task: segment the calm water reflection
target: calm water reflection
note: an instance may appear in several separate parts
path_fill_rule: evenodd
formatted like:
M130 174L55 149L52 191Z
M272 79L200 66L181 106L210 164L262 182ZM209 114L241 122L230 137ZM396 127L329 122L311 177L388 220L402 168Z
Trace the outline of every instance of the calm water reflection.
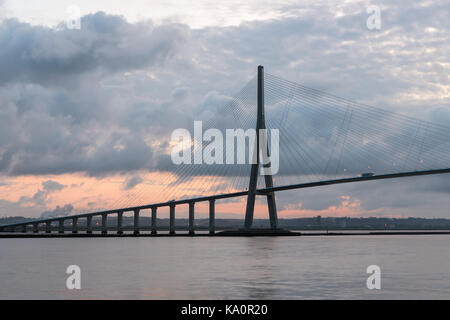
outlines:
M65 239L0 239L0 298L47 299L242 299L282 299L357 298L450 299L450 235L436 236L369 236L266 238L93 238ZM372 264L380 265L382 273L382 289L377 292L366 289L366 267ZM81 290L67 290L65 284L67 276L64 271L71 264L80 265L82 274Z

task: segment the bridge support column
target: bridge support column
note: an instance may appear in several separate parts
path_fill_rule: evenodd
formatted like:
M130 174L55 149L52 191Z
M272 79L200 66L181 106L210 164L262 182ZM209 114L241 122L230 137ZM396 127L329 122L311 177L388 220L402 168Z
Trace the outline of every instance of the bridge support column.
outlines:
M103 234L107 234L107 214L102 214L102 229L101 233Z
M262 66L258 66L257 111L256 136L256 143L253 155L248 193L245 220L245 228L250 229L252 225L253 221L255 201L256 195L257 181L259 173L260 153L260 142L267 152L262 152L262 157L269 156L269 148L265 123L264 106L264 70ZM273 230L277 229L277 216L275 200L275 196L273 192L267 196L268 207L271 227ZM273 187L272 175L264 171L266 188ZM270 163L263 158L263 168L270 168Z
M135 209L134 212L134 233L135 235L139 235L140 231L139 224L139 215L140 211L139 209Z
M26 224L22 226L22 232L25 233L27 232L27 225Z
M86 230L87 234L92 234L92 216L87 216L86 226Z
M38 223L34 223L33 226L33 233L38 233L39 231L39 224Z
M214 235L215 233L215 199L210 199L209 202L209 233L210 235Z
M58 233L63 234L64 232L64 219L60 219L62 220L59 220L59 224Z
M151 233L152 235L156 235L157 233L157 207L152 207L151 220Z
M189 202L189 235L193 236L195 233L195 228L194 226L195 222L194 218L195 220L194 214L195 202Z
M78 232L78 218L76 217L75 216L72 220L72 232L73 234L77 234Z
M266 195L269 212L269 217L270 221L271 229L276 230L278 227L278 221L276 205L274 192L272 192ZM273 187L272 177L271 176L267 176L265 177L270 177L270 184L267 183L267 178L266 181L266 187Z
M45 232L47 233L51 233L51 221L47 221L46 223L46 227Z
M170 210L169 227L169 233L170 235L174 235L175 233L175 205L173 204L171 205L170 206Z
M118 235L122 235L123 233L122 225L123 215L123 211L119 211L117 215L117 233Z

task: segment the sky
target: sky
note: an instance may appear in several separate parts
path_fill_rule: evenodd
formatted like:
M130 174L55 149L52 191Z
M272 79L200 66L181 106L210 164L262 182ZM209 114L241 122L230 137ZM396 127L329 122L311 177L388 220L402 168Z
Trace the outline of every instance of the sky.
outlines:
M194 120L224 104L255 75L257 65L262 65L272 74L343 97L443 125L450 126L450 21L448 1L261 1L136 1L0 0L0 216L18 216L35 217L68 214L158 201L162 190L176 181L175 171L166 165L171 132L175 128L190 128ZM447 175L332 186L322 188L277 193L279 217L332 216L450 217L450 182ZM243 217L246 199L218 203L218 217ZM378 5L381 15L380 29L368 29L366 9L371 5ZM194 177L184 185L176 185L186 195L199 193ZM74 9L80 13L80 29L69 28L67 22L73 15ZM265 203L258 201L256 217L267 217ZM201 204L198 210L200 216L208 211Z

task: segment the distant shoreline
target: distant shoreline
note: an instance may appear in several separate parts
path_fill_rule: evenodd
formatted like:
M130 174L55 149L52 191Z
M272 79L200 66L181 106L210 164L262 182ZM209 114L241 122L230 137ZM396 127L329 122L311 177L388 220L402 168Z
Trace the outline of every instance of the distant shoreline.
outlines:
M363 232L359 230L348 230L340 232L332 231L318 231L314 232L301 230L303 231L292 230L291 234L246 234L233 235L217 233L212 235L204 231L197 232L195 235L191 235L184 231L179 231L174 235L169 235L168 232L160 232L155 235L148 233L133 234L132 232L119 235L115 232L111 232L107 234L95 233L90 234L82 233L73 234L68 232L63 234L55 233L40 233L36 234L30 233L0 233L0 238L107 238L116 237L120 238L139 237L210 237L265 237L270 236L275 237L292 236L296 237L307 236L382 236L411 235L450 235L450 230L442 230L428 231L424 230L408 231L369 231Z
M440 218L394 218L372 217L357 218L351 217L327 217L315 216L317 217L297 218L282 218L278 219L278 227L290 230L327 232L344 231L370 231L374 232L381 231L429 231L433 230L437 231L450 230L450 219ZM243 219L226 218L221 218L216 216L215 222L216 230L226 230L243 228L244 223ZM32 223L35 219L20 217L6 217L0 219L0 226L4 225L27 222ZM208 230L209 226L209 218L195 218L195 230L202 231ZM146 231L151 229L151 218L145 214L140 217L140 231ZM188 218L175 218L176 230L188 230ZM133 216L124 216L122 224L124 231L133 230ZM253 224L254 229L269 228L269 221L266 219L254 219ZM156 220L159 231L168 230L169 226L169 218L159 218ZM116 228L117 224L117 220L115 216L108 217L107 227L112 230ZM93 217L93 231L99 230L101 223L100 217ZM81 219L78 223L78 230L82 232L86 229L85 223L85 219ZM67 220L64 227L66 231L71 231L70 220ZM52 231L58 231L57 226L52 226Z

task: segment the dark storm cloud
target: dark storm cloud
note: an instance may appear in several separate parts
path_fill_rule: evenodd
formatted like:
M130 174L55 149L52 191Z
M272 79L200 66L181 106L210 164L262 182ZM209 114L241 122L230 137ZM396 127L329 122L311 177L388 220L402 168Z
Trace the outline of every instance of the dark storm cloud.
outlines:
M95 14L84 16L81 20L81 29L67 29L63 24L56 30L38 26L34 26L11 19L4 20L0 26L0 83L4 84L15 81L24 81L37 83L41 85L60 85L65 83L74 84L74 79L83 74L96 71L106 73L142 68L151 65L163 63L174 51L184 39L187 29L179 25L167 25L156 27L149 23L129 24L122 17L107 15L100 12Z
M20 117L15 114L11 114L17 125L7 135L0 138L3 142L3 148L0 152L2 156L0 164L2 169L8 173L16 175L29 174L56 174L72 172L85 172L91 175L103 175L113 172L119 172L151 167L152 149L144 142L142 137L124 129L120 132L94 121L89 125L84 123L79 125L75 124L69 119L61 117L53 117L47 113L32 110Z
M0 171L11 175L80 172L101 176L116 172L125 172L145 168L152 169L152 150L144 140L148 132L142 132L143 127L148 130L148 123L155 120L156 110L166 107L163 102L145 100L142 104L148 121L138 126L137 122L141 117L134 106L140 103L125 96L115 78L117 72L164 66L165 62L174 55L185 40L189 31L187 27L175 24L155 26L150 22L130 24L121 17L108 15L101 12L81 18L81 30L68 30L63 24L57 29L34 26L11 19L3 20L0 25L0 93L1 114L0 121ZM172 104L185 98L188 92L184 87L173 91Z

